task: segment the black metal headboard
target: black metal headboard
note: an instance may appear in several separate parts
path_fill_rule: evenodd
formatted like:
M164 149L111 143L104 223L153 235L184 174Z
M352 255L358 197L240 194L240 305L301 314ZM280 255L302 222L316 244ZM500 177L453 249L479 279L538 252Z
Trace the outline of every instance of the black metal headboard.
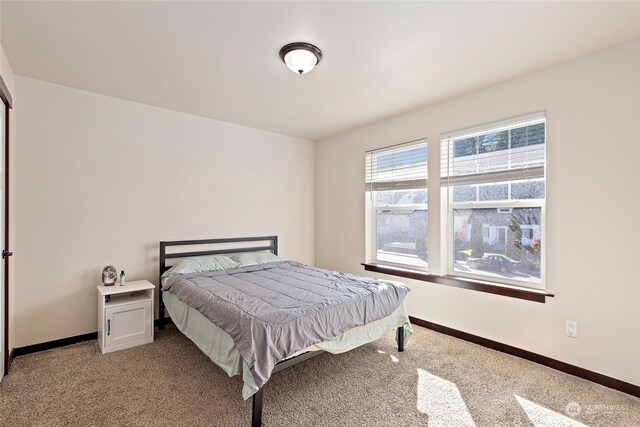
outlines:
M167 264L167 260L209 255L238 253L243 252L251 252L269 250L276 255L278 254L278 236L262 236L260 237L248 237L213 239L190 240L168 241L161 241L159 247L159 282L161 287L161 282L160 278L164 272L170 268ZM167 253L167 248L175 246L192 246L236 244L236 243L248 243L247 246L240 247L234 246L230 248L200 250L183 252L177 252ZM159 293L159 323L160 329L164 329L165 307L162 298L162 293L160 289ZM264 242L270 242L265 246ZM256 243L253 245L249 244L252 242Z

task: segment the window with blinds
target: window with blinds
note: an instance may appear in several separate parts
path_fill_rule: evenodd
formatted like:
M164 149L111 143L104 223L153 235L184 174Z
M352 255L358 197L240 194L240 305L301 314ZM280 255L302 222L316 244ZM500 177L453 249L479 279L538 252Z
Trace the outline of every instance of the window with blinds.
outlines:
M538 288L542 288L543 266L543 217L545 193L546 119L543 112L442 136L441 143L441 185L445 192L449 215L448 246L449 250L449 274L471 277Z
M368 259L374 262L392 265L404 266L427 270L427 237L428 215L427 195L428 153L426 140L420 140L378 150L367 152L365 158L365 185L367 196L367 231Z

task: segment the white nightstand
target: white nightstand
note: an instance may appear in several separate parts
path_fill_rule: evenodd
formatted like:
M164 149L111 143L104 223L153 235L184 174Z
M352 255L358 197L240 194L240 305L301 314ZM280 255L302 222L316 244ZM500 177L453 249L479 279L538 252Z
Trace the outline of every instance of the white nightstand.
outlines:
M112 286L98 285L98 340L102 354L153 342L153 296L155 285L145 280L127 282L123 287L117 283Z

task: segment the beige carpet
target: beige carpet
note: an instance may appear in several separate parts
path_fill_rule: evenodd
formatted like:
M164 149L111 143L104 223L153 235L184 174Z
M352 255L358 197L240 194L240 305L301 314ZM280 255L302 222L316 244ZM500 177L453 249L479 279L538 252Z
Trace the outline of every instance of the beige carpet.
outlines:
M265 388L263 425L268 426L549 426L640 426L640 399L510 356L415 326L415 333L404 353L397 353L392 333L373 343L341 355L324 354L274 375ZM101 356L96 340L16 358L9 374L0 384L0 426L250 426L251 401L241 399L242 382L239 377L229 378L175 328L170 328L157 334L155 343ZM567 416L567 405L574 416Z

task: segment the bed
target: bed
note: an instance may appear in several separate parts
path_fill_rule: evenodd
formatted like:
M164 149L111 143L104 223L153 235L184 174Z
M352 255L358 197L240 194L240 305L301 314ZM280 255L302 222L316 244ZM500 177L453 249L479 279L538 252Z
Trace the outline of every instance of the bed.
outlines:
M261 426L263 387L272 374L324 352L341 353L376 340L388 331L396 330L398 351L402 351L412 332L403 299L409 288L398 282L384 281L311 267L297 262L278 258L278 236L219 239L168 241L160 242L160 329L164 328L166 310L174 325L214 362L230 376L241 375L244 383L242 394L244 399L253 398L252 427Z

